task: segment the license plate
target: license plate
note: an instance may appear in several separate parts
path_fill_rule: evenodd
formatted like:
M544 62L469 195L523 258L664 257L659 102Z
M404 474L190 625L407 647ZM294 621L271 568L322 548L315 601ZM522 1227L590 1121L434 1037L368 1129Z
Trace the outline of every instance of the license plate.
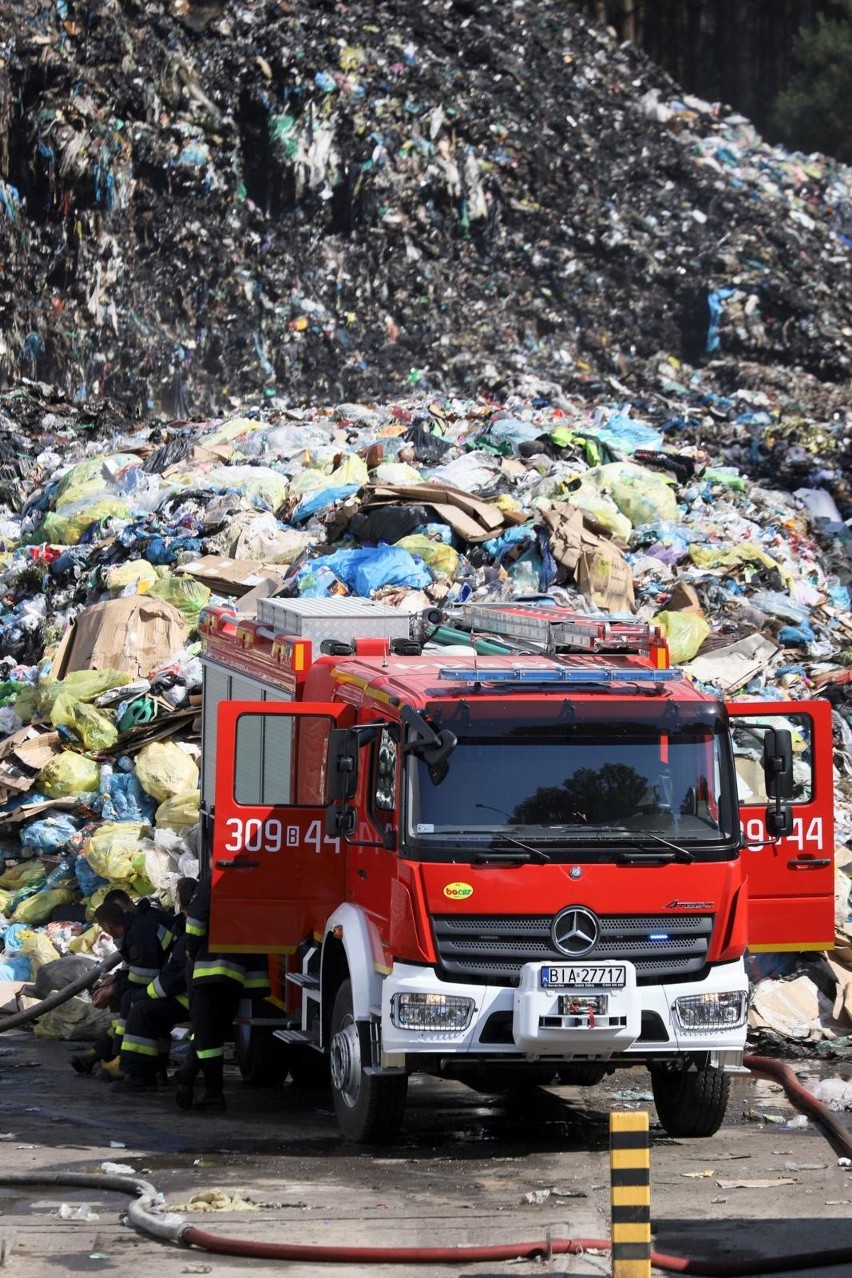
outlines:
M625 984L625 965L560 965L558 966L546 966L541 969L541 983L543 988L567 988L574 989L597 988L622 988Z

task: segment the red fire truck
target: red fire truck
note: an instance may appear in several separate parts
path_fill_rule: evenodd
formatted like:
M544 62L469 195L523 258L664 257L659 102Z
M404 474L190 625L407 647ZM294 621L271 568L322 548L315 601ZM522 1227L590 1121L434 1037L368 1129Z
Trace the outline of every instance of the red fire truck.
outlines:
M359 598L262 600L254 620L212 607L203 618L203 828L213 876L212 944L221 950L269 952L274 998L239 1017L236 1046L244 1073L329 1071L340 1129L356 1142L391 1140L402 1123L409 1074L422 1070L489 1089L550 1081L590 1085L620 1066L647 1066L660 1121L672 1136L711 1136L723 1121L732 1073L742 1069L748 1000L745 951L826 949L833 941L833 826L831 712L826 702L721 702L669 667L666 643L655 626L583 616L546 602L462 607L449 619L431 613L417 619Z

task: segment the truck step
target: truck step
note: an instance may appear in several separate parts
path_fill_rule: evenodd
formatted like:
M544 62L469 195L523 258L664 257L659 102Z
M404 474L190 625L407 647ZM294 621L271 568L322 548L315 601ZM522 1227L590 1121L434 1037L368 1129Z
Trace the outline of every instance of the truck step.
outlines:
M273 1032L273 1038L290 1045L299 1045L315 1047L319 1047L319 1037L318 1033L294 1029L278 1029Z
M238 1026L258 1026L266 1028L274 1028L285 1027L291 1023L292 1018L283 1017L279 1018L253 1017L235 1017L234 1024Z
M306 973L287 973L286 975L286 981L307 990L315 989L319 989L319 977Z

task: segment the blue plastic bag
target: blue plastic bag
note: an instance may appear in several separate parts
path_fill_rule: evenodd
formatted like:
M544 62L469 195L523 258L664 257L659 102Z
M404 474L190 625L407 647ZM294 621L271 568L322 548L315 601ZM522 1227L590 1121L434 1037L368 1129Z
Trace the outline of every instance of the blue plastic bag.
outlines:
M101 811L102 818L107 821L152 823L157 804L142 788L135 774L120 773L113 774L109 781L109 793L104 799Z
M91 867L85 857L79 855L74 866L78 885L84 897L89 897L99 888L106 884L107 880L96 873Z
M320 560L321 566L330 570L358 596L366 597L386 586L405 586L415 589L422 589L431 584L432 576L423 561L402 548L381 544L374 548L363 548L338 551Z
M21 981L29 981L32 977L32 963L29 955L20 954L13 956L4 956L4 961L0 962L0 980Z
M20 841L23 847L31 848L42 854L51 854L61 849L77 831L78 823L66 813L57 813L40 820L33 821L20 832Z
M31 926L23 923L13 923L7 928L3 938L4 946L4 958L7 962L12 957L23 952L24 937L32 931Z
M291 523L300 523L308 519L312 516L331 507L359 490L359 485L354 484L322 489L309 494L299 503L291 517Z

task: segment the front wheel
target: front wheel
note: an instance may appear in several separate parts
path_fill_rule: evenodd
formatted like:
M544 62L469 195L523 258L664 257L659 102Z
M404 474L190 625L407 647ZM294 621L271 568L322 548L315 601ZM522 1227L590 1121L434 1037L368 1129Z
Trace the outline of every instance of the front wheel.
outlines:
M659 1119L666 1132L672 1137L708 1137L714 1135L721 1126L726 1113L730 1089L730 1076L714 1067L706 1066L701 1069L694 1070L659 1067L651 1069L652 1090Z
M332 1013L330 1039L330 1070L334 1107L339 1126L346 1137L360 1143L388 1143L398 1135L404 1113L408 1082L406 1074L392 1075L366 1074L364 1068L370 1043L367 1022L357 1022L354 1017L351 981L345 981L338 990Z

